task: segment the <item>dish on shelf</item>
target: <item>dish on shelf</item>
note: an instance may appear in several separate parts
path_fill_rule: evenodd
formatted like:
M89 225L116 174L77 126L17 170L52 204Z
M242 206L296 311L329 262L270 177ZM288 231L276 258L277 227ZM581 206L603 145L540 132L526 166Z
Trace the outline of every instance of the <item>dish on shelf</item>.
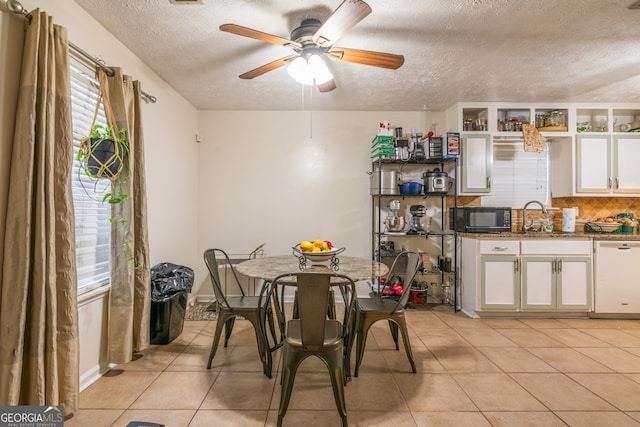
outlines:
M294 256L298 257L302 256L307 259L313 262L320 262L327 261L331 259L336 255L347 249L345 247L319 252L305 252L300 249L299 244L292 248Z
M617 222L587 222L588 225L595 231L610 233L616 231L620 228L622 224Z

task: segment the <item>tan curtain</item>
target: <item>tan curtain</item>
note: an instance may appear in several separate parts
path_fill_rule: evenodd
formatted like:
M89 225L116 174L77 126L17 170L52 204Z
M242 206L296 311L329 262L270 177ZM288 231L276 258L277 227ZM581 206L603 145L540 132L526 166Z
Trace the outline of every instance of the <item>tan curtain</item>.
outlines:
M116 205L112 206L114 218L122 218L126 221L124 225L117 223L112 224L111 283L108 346L110 363L125 363L131 360L134 352L142 350L149 345L150 315L150 272L149 268L146 187L144 164L144 149L140 100L141 90L140 83L123 74L120 68L112 67L114 75L108 78L103 70L99 71L106 103L110 105L118 129L126 129L130 145L128 167L113 184L113 191L122 191L129 196L122 206Z
M0 297L0 405L65 405L65 416L74 412L78 405L79 381L79 363L74 213L71 186L73 150L67 30L54 24L46 13L35 10L30 21L25 20L26 31L12 154L5 232L3 270Z

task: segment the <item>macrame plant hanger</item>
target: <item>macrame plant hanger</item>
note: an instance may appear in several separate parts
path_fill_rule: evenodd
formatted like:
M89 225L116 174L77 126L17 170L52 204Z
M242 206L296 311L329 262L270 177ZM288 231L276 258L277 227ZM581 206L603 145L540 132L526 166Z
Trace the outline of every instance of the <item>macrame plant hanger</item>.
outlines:
M100 139L92 138L84 138L81 142L81 149L85 154L86 162L88 166L87 170L93 178L113 180L117 179L124 168L128 153L128 143L119 142L120 140L125 139L126 135L120 135L117 127L115 118L108 93L105 89L106 85L106 74L102 69L98 69L99 84L98 97L89 134L92 134L99 110L101 102L103 103L110 137L113 141L113 145L105 138Z

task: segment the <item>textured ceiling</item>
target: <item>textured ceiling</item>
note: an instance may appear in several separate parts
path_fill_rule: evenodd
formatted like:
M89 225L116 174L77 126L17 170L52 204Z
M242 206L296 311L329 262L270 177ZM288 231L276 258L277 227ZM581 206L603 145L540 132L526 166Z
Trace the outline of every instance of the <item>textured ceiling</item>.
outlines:
M199 110L294 110L304 108L319 110L381 110L414 111L423 109L441 111L458 101L541 102L640 102L640 10L627 10L634 0L368 0L373 12L338 40L335 46L402 54L406 63L396 71L356 64L330 61L338 88L325 94L296 83L283 67L251 80L240 80L238 75L291 53L291 49L220 31L220 24L234 23L286 38L307 17L326 19L342 0L205 0L199 5L173 5L167 0L75 0Z

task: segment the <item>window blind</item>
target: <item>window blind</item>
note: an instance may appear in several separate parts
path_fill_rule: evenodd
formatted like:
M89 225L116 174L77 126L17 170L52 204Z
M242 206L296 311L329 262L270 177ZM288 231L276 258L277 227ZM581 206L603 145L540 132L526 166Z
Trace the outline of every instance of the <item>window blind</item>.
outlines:
M79 292L84 292L109 283L110 271L110 237L111 225L109 220L111 216L111 209L109 203L101 203L105 193L110 192L111 184L109 180L102 180L96 181L89 178L80 167L80 162L75 159L80 147L81 138L90 134L92 122L98 97L98 82L93 75L94 70L89 68L71 56L70 64L73 138L74 148L74 164L72 176L72 190L75 210L76 256ZM106 125L106 120L104 111L101 104L95 123Z
M482 206L508 206L521 209L529 200L537 200L548 206L550 205L550 171L549 144L542 153L524 151L524 145L522 140L518 141L503 142L493 140L493 161L491 185L491 193L480 198Z

